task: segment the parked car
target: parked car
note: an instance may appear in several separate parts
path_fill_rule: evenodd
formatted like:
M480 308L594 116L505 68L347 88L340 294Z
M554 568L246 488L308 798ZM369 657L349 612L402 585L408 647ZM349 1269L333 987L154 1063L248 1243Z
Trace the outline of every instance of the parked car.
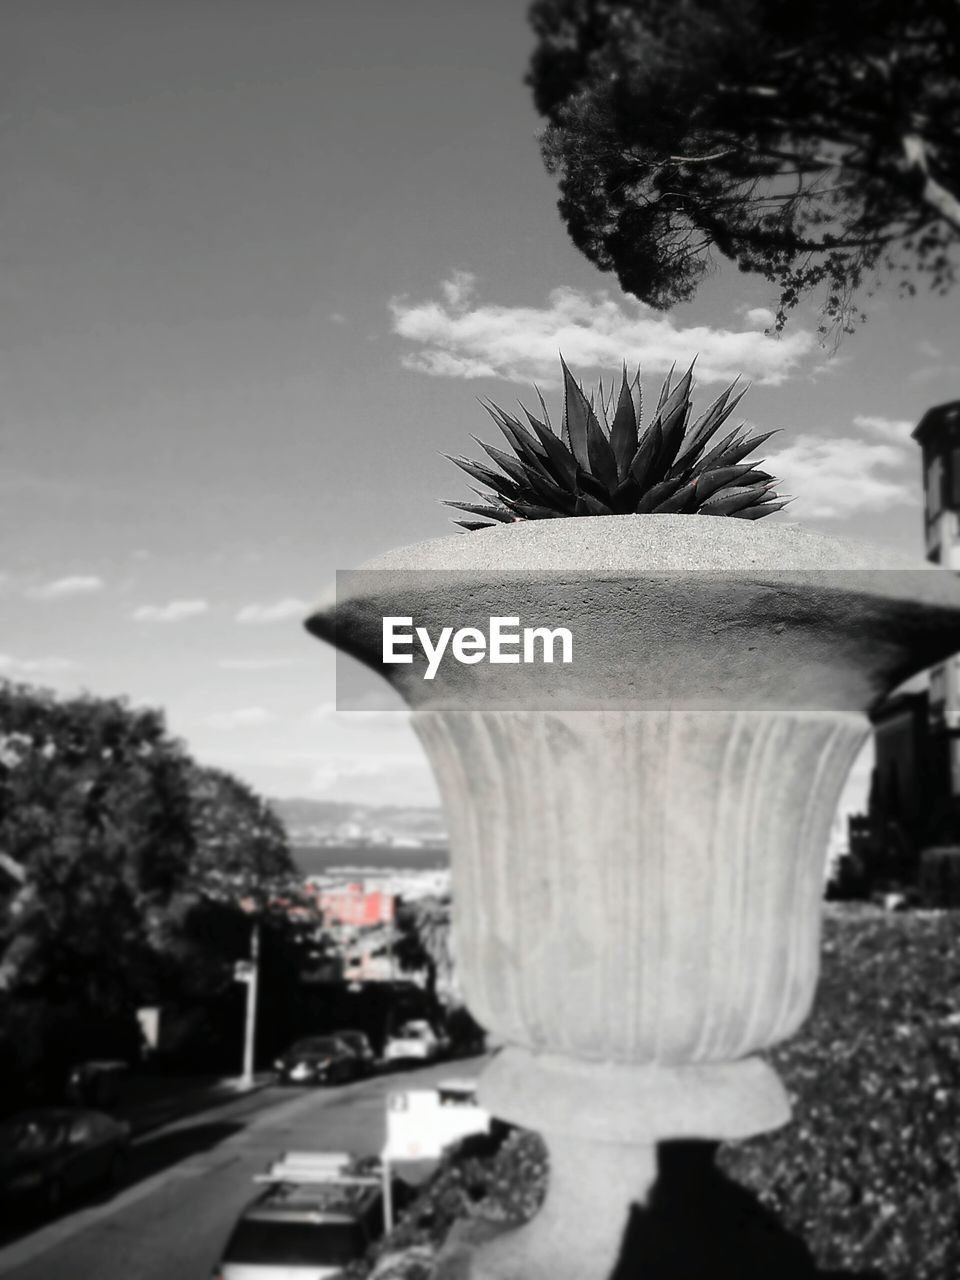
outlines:
M341 1083L356 1079L362 1074L362 1068L356 1053L338 1036L327 1035L310 1037L297 1041L274 1065L281 1083L298 1084L328 1084Z
M437 1082L436 1088L440 1098L441 1105L458 1106L478 1106L477 1085L477 1080L473 1078L449 1078Z
M76 1106L107 1110L114 1108L120 1099L123 1077L129 1068L126 1062L113 1060L88 1060L75 1065L68 1078L66 1089L67 1101Z
M57 1210L68 1196L99 1185L108 1185L119 1180L130 1139L129 1125L99 1111L62 1108L45 1108L18 1113L0 1122L0 1201L31 1201L52 1212Z
M374 1068L376 1061L376 1055L366 1034L357 1030L342 1030L336 1032L336 1038L346 1045L355 1055L360 1065L360 1074L366 1075Z
M446 1049L448 1043L445 1038L440 1037L426 1020L413 1020L405 1023L385 1042L384 1059L389 1062L416 1060L428 1062L438 1059Z
M259 1178L270 1186L244 1210L228 1240L212 1280L321 1280L338 1275L345 1267L363 1257L370 1246L384 1234L385 1221L381 1173L366 1162L367 1168L357 1167L349 1156L303 1152L289 1152ZM399 1208L409 1200L409 1189L399 1178L394 1180L396 1203Z

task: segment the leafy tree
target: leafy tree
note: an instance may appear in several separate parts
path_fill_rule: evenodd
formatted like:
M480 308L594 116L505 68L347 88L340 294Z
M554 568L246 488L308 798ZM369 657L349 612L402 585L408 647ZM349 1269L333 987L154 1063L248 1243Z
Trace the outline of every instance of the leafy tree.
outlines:
M194 847L185 774L187 756L165 734L162 718L152 710L130 710L121 701L83 697L61 701L46 693L8 684L0 685L0 846L8 869L8 888L0 925L0 987L117 1010L128 1006L149 980L151 953L146 920L167 901L189 867Z
M278 894L299 895L300 878L296 876L284 826L270 805L239 779L219 769L193 767L190 786L196 854L191 870L192 880L210 895L248 903L251 909L266 910L275 904Z
M179 992L195 996L211 996L231 985L233 962L248 955L252 922L256 921L265 926L263 938L275 969L283 955L285 976L292 981L300 968L296 958L319 944L316 936L320 920L313 900L306 895L290 854L286 830L268 803L240 780L223 771L190 764L188 785L194 850L191 862L173 897L155 922L154 944Z
M438 987L451 985L453 977L453 962L450 942L451 932L451 905L449 897L429 896L398 903L395 925L394 955L401 969L408 972L422 972L425 976L425 990L432 1004L438 1004Z
M850 328L856 317L851 298L864 282L888 270L912 293L916 274L943 292L953 283L960 219L960 9L957 0L807 0L534 0L529 15L538 40L528 77L538 110L548 119L541 148L549 170L559 176L561 212L573 241L599 269L614 271L624 289L660 309L691 298L718 253L779 288L778 329L800 299L814 290L823 295L824 328Z
M199 767L168 733L159 712L130 708L123 700L82 697L60 700L45 692L0 682L0 993L119 1013L174 992L223 989L230 982L232 961L246 951L252 914L274 914L281 929L298 888L283 826L263 800L227 773Z

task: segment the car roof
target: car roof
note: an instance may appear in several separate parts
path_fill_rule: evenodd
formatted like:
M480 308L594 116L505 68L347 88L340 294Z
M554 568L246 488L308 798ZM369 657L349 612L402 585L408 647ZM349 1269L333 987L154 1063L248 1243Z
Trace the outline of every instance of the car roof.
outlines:
M351 1222L382 1194L379 1187L332 1181L328 1183L299 1184L292 1182L283 1182L275 1184L253 1203L243 1215L245 1219L295 1221L334 1221Z
M348 1225L357 1221L359 1212L336 1212L325 1210L318 1210L307 1205L299 1206L281 1206L265 1205L255 1207L243 1214L242 1222L305 1223L312 1225L337 1224Z

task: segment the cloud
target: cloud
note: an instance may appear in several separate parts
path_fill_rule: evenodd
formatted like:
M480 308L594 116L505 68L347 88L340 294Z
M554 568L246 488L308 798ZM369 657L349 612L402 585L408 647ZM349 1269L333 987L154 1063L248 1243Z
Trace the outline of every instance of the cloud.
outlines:
M79 664L73 660L53 656L23 659L7 654L0 653L0 673L19 674L29 675L55 673L78 669Z
M900 445L908 445L912 443L911 434L916 425L913 420L891 419L885 417L865 415L856 415L853 420L855 426L884 441Z
M385 803L405 798L408 803L421 803L425 791L428 801L435 790L424 758L398 754L380 755L348 755L342 752L325 757L318 757L314 760L310 776L310 789L313 795L349 798L361 794L368 798L371 794L370 784L375 783L375 792L378 802Z
M449 307L456 309L463 309L475 294L476 278L475 274L467 271L458 270L453 272L449 278L441 284L441 290Z
M896 505L916 507L922 499L916 476L917 452L911 435L914 421L871 414L856 414L851 428L830 436L804 434L794 437L776 437L786 442L780 448L772 442L766 453L766 467L778 476L780 492L798 495L796 504L789 509L791 514L820 518L845 518L853 514L882 511Z
M254 728L274 722L277 718L274 714L259 706L254 706L221 713L217 713L208 717L205 723L211 727L226 731L245 728Z
M98 575L75 575L65 577L28 589L27 594L30 598L38 600L58 600L96 593L104 589L105 583Z
M204 750L204 759L221 767L240 772L267 795L301 797L310 795L363 803L437 806L439 798L434 778L423 752L416 739L411 736L409 752L392 751L388 753L360 751L292 749L272 740L277 731L266 734L223 734L216 740L212 735Z
M536 375L532 374L528 377L514 377L504 373L488 361L458 355L442 350L424 350L417 354L404 356L401 362L408 368L431 376L461 378L467 380L483 377L496 377L505 376L517 381L533 381ZM550 383L556 381L556 367L549 370L541 370L540 383Z
M286 597L271 603L252 603L241 608L236 615L236 622L244 624L267 624L290 619L305 617L311 607L307 601L293 597Z
M903 474L907 460L905 451L893 444L848 436L823 437L804 434L794 438L785 447L767 454L766 467L780 477L779 492L798 495L798 502L788 510L813 518L844 518L859 512L883 511L894 505L915 505L917 498L915 482L906 480Z
M954 363L940 363L936 365L923 366L907 375L907 381L920 384L941 380L948 382L954 382L960 379L960 364Z
M766 330L774 325L776 320L776 316L770 309L761 307L747 309L744 314L747 321L751 326Z
M705 326L678 327L673 319L628 298L616 302L605 291L590 295L565 286L554 290L543 307L481 304L475 300L475 278L467 272L456 272L441 284L442 300L417 302L397 297L390 300L394 332L416 346L401 358L405 367L434 376L470 379L494 376L517 382L556 381L559 350L575 369L617 369L625 358L629 365L639 362L646 371L665 372L674 363L683 366L698 352L697 371L702 382L728 381L740 373L762 384L779 385L798 372L802 363L818 349L815 334L799 328L781 338L763 336L769 314L764 308L749 311L743 330Z
M209 609L208 601L200 599L174 600L162 605L144 605L137 608L131 615L134 621L150 623L174 623L206 613Z
M218 661L217 666L223 670L252 671L269 670L287 668L298 665L298 660L290 658L226 658Z
M323 703L310 713L309 718L313 723L331 723L343 728L388 728L392 729L409 727L410 721L409 711L405 709L390 710L386 709L338 709L334 703Z

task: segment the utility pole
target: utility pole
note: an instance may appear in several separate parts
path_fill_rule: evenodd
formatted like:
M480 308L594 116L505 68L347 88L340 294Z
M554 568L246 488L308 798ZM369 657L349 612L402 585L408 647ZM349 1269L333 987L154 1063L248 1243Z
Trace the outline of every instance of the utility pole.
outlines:
M244 1045L243 1074L241 1080L242 1087L251 1088L254 1082L254 1060L260 945L260 923L255 918L251 923L249 966L245 971L247 987Z
M386 913L388 925L388 942L389 976L391 983L396 977L396 962L395 951L396 929L396 895L391 895L389 899L389 907Z

